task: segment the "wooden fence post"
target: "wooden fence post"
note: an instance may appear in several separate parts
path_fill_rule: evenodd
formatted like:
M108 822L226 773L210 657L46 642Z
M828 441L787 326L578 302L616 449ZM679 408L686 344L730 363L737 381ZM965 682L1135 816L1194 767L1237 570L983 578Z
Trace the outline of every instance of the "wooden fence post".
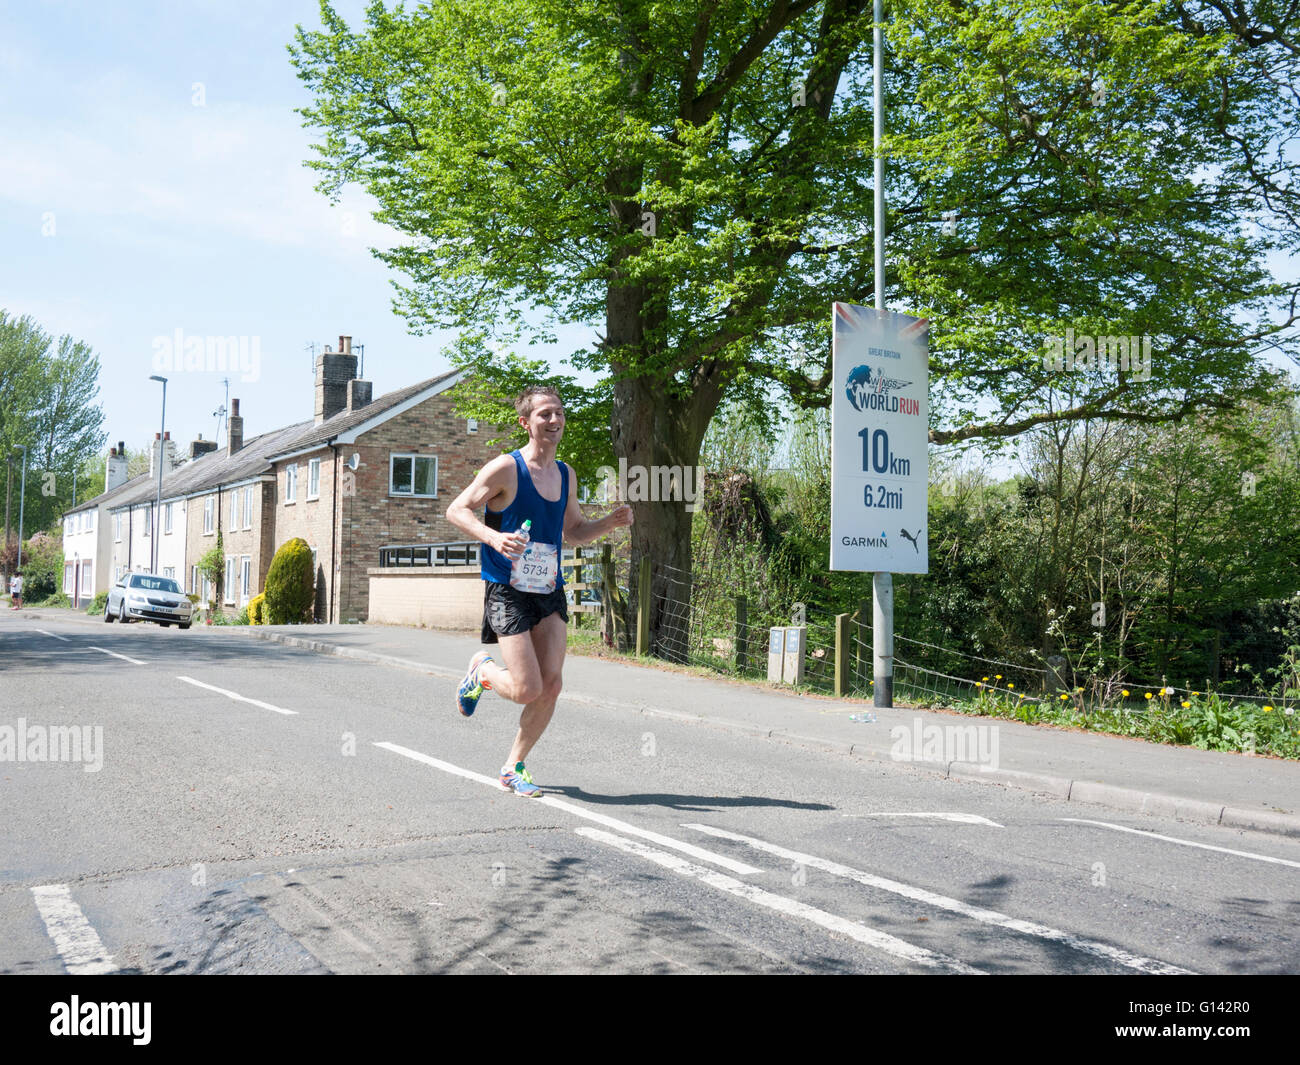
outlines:
M835 615L835 651L834 674L834 694L838 697L846 696L851 687L850 682L851 666L855 659L852 637L851 615L847 613Z
M734 598L735 608L735 667L738 673L743 673L748 666L747 651L748 639L747 600L745 596L738 596Z
M873 604L871 599L862 599L856 616L855 637L855 677L858 685L865 688L865 680L874 673L872 624L873 614Z
M638 601L636 647L636 655L643 656L650 654L649 638L651 599L651 561L647 555L641 558L638 580Z

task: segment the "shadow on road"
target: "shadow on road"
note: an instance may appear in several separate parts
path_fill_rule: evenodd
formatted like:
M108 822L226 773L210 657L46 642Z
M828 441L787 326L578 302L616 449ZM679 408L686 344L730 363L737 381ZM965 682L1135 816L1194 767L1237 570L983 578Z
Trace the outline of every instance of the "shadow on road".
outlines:
M574 786L554 786L548 783L545 790L549 794L558 793L596 805L633 806L658 806L686 812L706 812L717 809L751 807L775 807L798 810L828 811L836 808L828 804L779 799L763 796L743 796L731 797L648 793L621 795L606 795L591 793Z

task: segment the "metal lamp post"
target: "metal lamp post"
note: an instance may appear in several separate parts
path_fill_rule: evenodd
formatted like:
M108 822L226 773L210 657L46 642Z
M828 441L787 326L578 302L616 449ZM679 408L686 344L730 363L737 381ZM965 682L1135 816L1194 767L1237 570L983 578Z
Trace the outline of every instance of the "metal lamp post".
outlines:
M25 490L25 478L28 449L26 445L17 445L23 450L23 457L20 493L20 514L18 534L18 545L17 568L21 569L23 537Z
M151 551L152 555L151 572L156 576L158 572L158 563L161 517L161 494L164 464L163 459L165 440L165 411L167 378L151 374L150 380L162 382L162 415L157 454L158 479L153 523Z

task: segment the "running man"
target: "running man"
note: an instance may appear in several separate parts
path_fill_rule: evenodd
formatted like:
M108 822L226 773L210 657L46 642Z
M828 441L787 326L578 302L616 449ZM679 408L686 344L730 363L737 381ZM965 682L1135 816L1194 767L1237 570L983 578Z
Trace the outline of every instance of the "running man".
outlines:
M567 606L559 564L564 542L584 545L633 522L632 509L625 504L599 520L586 521L578 504L576 479L571 468L555 458L566 420L559 391L549 386L528 386L515 401L519 423L529 433L526 446L490 461L445 512L448 521L481 543L481 574L486 586L482 643L499 643L503 664L497 664L485 650L474 654L456 698L461 715L472 715L485 688L523 707L513 747L499 774L502 787L526 798L542 795L523 763L550 722L561 687L566 644ZM485 506L486 523L479 521L473 511ZM532 522L528 532L520 531L525 521Z

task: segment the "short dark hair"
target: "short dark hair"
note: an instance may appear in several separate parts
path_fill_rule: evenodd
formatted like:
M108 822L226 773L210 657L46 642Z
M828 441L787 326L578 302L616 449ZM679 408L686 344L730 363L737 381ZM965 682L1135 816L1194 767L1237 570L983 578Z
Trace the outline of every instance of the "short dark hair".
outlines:
M526 419L530 416L536 397L547 396L553 398L563 406L563 402L557 389L550 385L529 385L517 397L515 401L515 407L519 416Z

